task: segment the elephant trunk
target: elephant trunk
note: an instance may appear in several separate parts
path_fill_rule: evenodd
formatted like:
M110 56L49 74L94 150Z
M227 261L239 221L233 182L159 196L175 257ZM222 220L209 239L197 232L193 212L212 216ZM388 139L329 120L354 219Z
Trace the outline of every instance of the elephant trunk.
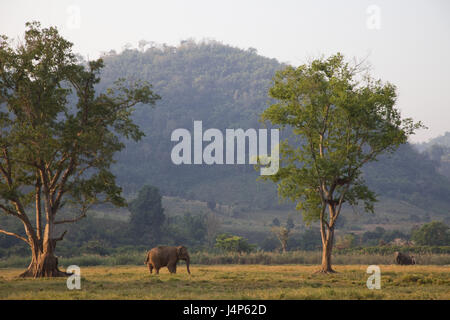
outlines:
M189 265L190 263L190 258L188 255L185 261L186 261L187 271L189 275L190 273Z

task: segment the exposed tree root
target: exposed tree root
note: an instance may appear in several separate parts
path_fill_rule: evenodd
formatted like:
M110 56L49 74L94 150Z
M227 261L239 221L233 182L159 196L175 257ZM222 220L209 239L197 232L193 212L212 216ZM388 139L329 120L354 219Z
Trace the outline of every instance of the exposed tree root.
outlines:
M319 269L321 270L317 270L317 271L313 273L327 274L331 274L336 273L338 272L332 269L327 270L323 269Z
M46 255L39 257L38 262L34 258L28 267L23 273L18 276L21 278L42 278L46 277L50 278L57 277L66 277L71 275L71 273L67 273L58 269L58 259L51 255Z
M44 270L37 270L34 268L29 268L19 275L20 278L30 278L59 277L66 277L72 275L71 273L67 273L58 269L58 268L53 269L49 270L48 269Z

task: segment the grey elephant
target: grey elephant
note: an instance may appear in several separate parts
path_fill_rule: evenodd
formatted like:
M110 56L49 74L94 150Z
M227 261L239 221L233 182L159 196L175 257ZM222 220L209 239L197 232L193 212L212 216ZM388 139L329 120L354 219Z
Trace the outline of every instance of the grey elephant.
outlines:
M416 263L414 256L406 254L397 251L394 253L395 261L396 263L400 265L415 265Z
M168 267L170 273L176 273L176 267L179 260L186 260L187 271L190 275L189 262L190 264L190 257L187 248L183 246L158 246L148 251L146 259L144 264L148 265L150 275L155 268L156 274L159 274L160 267Z

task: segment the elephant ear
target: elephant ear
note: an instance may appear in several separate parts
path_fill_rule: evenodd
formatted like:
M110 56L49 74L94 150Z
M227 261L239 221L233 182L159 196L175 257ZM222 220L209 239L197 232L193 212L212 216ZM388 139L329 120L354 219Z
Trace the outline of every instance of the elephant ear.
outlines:
M177 257L178 257L182 254L183 246L178 246L177 249Z

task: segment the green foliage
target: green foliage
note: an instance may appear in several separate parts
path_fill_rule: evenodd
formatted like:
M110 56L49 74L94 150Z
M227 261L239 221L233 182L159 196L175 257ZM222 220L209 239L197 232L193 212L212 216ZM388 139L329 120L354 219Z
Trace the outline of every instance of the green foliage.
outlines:
M182 244L187 246L190 248L197 248L206 245L207 237L206 215L202 214L197 214L195 215L188 212L181 216L177 216L168 218L167 224L164 229L164 237L162 238L166 242L173 245L178 245Z
M263 177L278 183L278 189L280 196L297 202L297 208L302 211L305 221L309 222L319 220L326 206L330 208L328 223L332 229L339 214L342 203L356 205L362 201L367 211L372 211L376 195L368 189L362 178L362 167L365 163L375 160L381 153L394 151L399 145L407 142L407 137L423 125L408 119L401 119L399 110L395 108L396 90L394 85L373 80L367 74L359 80L357 70L345 62L342 55L338 54L326 59L319 59L297 68L289 67L276 73L269 95L278 101L263 112L261 119L281 128L291 128L294 136L291 140L286 139L280 145L282 166L276 175Z
M119 157L114 171L121 186L129 193L137 192L144 184L156 185L164 194L208 201L212 199L219 203L231 203L236 202L269 207L277 204L273 186L260 184L255 181L257 176L251 165L227 166L218 166L198 165L194 166L174 165L169 155L174 144L170 140L172 131L177 128L185 128L192 130L192 120L203 120L203 128L216 128L222 130L226 128L258 128L258 115L264 108L271 77L282 65L275 60L260 56L249 50L242 50L213 41L197 43L190 41L184 41L176 47L166 46L153 46L142 52L135 50L126 50L120 54L110 54L103 57L106 66L102 74L102 81L99 85L99 91L111 85L114 78L127 77L145 79L154 85L155 90L165 98L158 102L159 107L151 114L143 110L136 110L133 117L143 130L146 135L139 144L127 143L127 148Z
M139 192L137 198L130 202L129 209L131 214L130 219L130 236L134 238L143 240L147 243L156 244L161 235L161 229L165 220L164 209L162 208L161 197L158 188L151 186L144 186Z
M95 96L94 85L100 81L99 74L104 65L101 59L89 62L87 66L80 65L71 51L72 44L60 37L55 28L41 29L39 23L29 23L25 35L25 42L14 51L5 37L0 44L1 66L1 102L3 100L1 116L1 144L16 161L13 179L18 183L8 187L2 179L2 198L7 199L17 195L25 206L33 198L19 190L25 186L33 184L34 177L40 166L46 164L50 166L47 170L57 173L70 169L71 179L65 191L75 202L94 203L98 194L105 194L105 199L121 205L120 189L114 185L114 177L109 170L114 154L124 148L124 144L118 141L120 136L138 140L144 135L130 119L132 107L138 103L153 105L160 97L151 91L151 86L146 83L141 84L137 83L127 84L122 80L105 92ZM75 109L67 103L70 94L75 94L78 98Z
M353 234L346 234L342 236L338 236L336 240L336 247L339 249L351 248L355 246L357 243L357 237Z
M145 184L156 185L162 194L206 201L213 199L218 203L225 204L239 203L256 209L285 208L293 209L291 203L278 204L275 185L255 181L258 175L250 165L228 166L177 166L172 164L170 157L171 146L170 135L174 128L192 128L192 120L202 120L204 128L259 128L263 125L257 119L267 104L267 93L275 72L285 66L275 60L262 57L249 50L243 50L212 41L196 43L192 41L183 41L179 46L155 45L144 51L126 50L119 54L111 53L103 57L105 64L98 90L102 91L120 77L144 79L153 84L156 91L165 98L156 103L161 107L150 112L144 109L135 111L133 118L146 135L139 143L126 142L126 149L119 154L118 161L114 166L113 171L126 194L134 194ZM381 195L409 201L413 200L415 204L426 206L428 210L439 212L438 208L450 206L450 184L448 180L442 180L431 161L424 161L412 148L403 148L394 153L395 161L383 156L376 162L369 163L362 169L369 188ZM291 132L286 129L282 138ZM415 180L418 175L420 184ZM435 190L441 190L438 196Z
M450 236L449 227L445 223L437 221L433 221L423 225L417 230L413 230L412 235L412 240L416 242L416 243L420 245L437 246L446 246L450 245Z
M248 243L247 239L234 235L229 234L225 233L220 235L216 239L216 246L217 248L227 252L247 253L254 250L255 246Z
M108 202L119 206L125 203L110 167L114 161L114 155L125 147L124 139L139 140L144 134L132 120L131 115L136 104L153 105L160 97L152 91L150 83L136 81L127 83L121 78L111 87L97 94L95 87L100 81L100 74L104 65L101 59L82 64L72 52L72 44L60 36L56 28L42 28L38 22L27 23L24 39L16 46L5 36L0 37L0 166L0 207L4 213L19 218L25 227L30 245L39 245L43 231L44 220L33 228L26 210L36 211L36 216L44 217L51 230L54 224L72 222L79 219L57 220L57 213L66 203L72 212L80 209L82 219L93 204Z
M205 220L205 216L203 215L193 215L189 213L187 213L183 216L182 220L182 224L184 227L189 237L199 242L201 242L205 240L206 232Z
M106 137L105 148L92 163L106 168L112 175L103 170L89 183L80 183L74 193L83 198L82 192L87 192L88 200L94 200L89 195L104 189L109 189L99 198L114 200L116 204L123 201L114 195L121 195L113 182L115 175L125 194L135 194L147 183L159 187L162 194L188 196L194 199L213 200L223 204L237 203L252 208L271 208L277 206L275 189L271 184L256 182L257 173L249 166L174 166L170 159L170 134L175 127L191 128L192 119L202 119L205 127L228 128L259 128L258 117L267 102L267 92L273 74L284 66L275 60L259 56L253 52L231 47L216 42L194 43L188 40L176 47L160 46L151 48L144 52L126 50L120 54L110 54L104 57L105 66L95 62L76 61L75 73L83 66L85 70L72 78L81 84L87 84L90 76L97 93L91 102L99 104L99 109L94 111L92 121L99 121L108 114L111 101L132 98L142 98L151 91L149 106L154 102L164 108L131 108L126 112L115 112L111 117L118 117L117 127L123 134L113 129ZM433 162L420 155L408 145L404 145L390 157L380 156L380 161L369 163L362 169L368 186L379 194L409 201L432 211L439 201L444 209L448 208L450 196L450 183L436 172ZM39 83L22 79L23 88L28 90L35 102L39 89L38 84L45 84L46 110L59 111L58 103L67 100L66 108L55 118L47 117L46 123L58 122L58 126L47 128L62 136L62 127L66 127L64 144L74 138L94 145L99 141L98 133L105 133L105 128L89 128L88 132L76 138L71 130L79 127L79 92L67 81L54 88L45 74L64 77L63 72L51 74L52 69L45 66L61 53L60 48L69 45L59 37L57 42L43 41L20 60L29 66L41 61L30 69ZM69 225L65 241L58 243L58 254L65 256L76 255L81 252L127 245L142 246L142 242L129 238L127 222L87 217L73 227ZM159 244L184 244L197 247L204 245L202 218L172 218L163 225ZM320 242L318 229L290 237L288 243L289 248L316 249ZM26 252L19 239L0 235L0 255L7 256ZM14 224L1 220L0 227L24 236L22 223ZM3 36L1 64L15 51ZM143 79L154 84L155 90L163 96L163 101L143 82L115 81L124 77L131 80ZM43 151L56 148L52 139L44 139L40 145ZM35 182L29 174L29 187L25 189L15 188L21 192L27 192L33 189ZM114 154L117 162L109 161L113 148L123 148L122 144L127 147ZM28 39L39 39L38 28L34 28ZM94 177L94 170L84 170L83 178ZM0 111L7 111L4 98L1 94ZM47 39L51 39L57 32L50 27ZM18 113L25 117L27 112L17 104ZM93 155L90 148L82 157L86 160ZM35 130L43 133L39 140L47 133L44 126ZM122 138L141 138L139 144ZM140 133L129 123L129 119L139 126ZM33 61L32 56L36 52L42 59ZM72 122L62 122L67 113ZM89 86L86 98L95 91ZM67 206L67 216L74 209ZM10 122L3 114L1 121ZM11 134L3 127L2 134ZM101 244L93 250L92 243ZM30 195L26 201L33 202ZM102 210L107 216L108 208ZM2 189L5 195L10 191ZM369 245L370 239L362 245ZM30 147L33 152L38 148ZM27 143L18 143L22 147ZM69 195L68 200L75 200Z
M286 252L287 251L287 247L288 241L290 234L290 229L289 229L285 227L279 227L273 226L275 227L272 227L271 231L278 239L281 245L281 248L283 252Z

